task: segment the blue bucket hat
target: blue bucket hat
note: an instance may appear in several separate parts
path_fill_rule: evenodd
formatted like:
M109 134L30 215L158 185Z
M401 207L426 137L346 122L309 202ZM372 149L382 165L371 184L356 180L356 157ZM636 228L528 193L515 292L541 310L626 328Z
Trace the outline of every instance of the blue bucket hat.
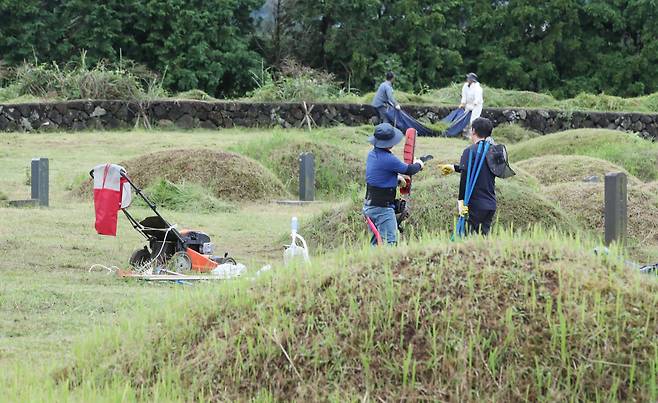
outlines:
M466 75L467 80L473 80L475 82L479 82L478 76L475 73L471 72Z
M377 148L389 148L394 146L400 142L404 137L403 133L399 130L388 123L383 123L376 126L374 133L368 140L370 144Z

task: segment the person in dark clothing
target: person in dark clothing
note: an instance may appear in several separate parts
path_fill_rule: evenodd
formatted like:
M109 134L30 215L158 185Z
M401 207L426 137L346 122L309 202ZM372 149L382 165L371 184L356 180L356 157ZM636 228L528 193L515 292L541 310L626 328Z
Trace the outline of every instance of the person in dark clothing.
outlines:
M472 144L463 151L459 165L440 165L443 176L458 171L461 175L458 199L459 216L466 217L467 233L480 233L484 235L488 235L497 207L497 201L495 191L495 177L487 163L483 163L467 206L464 205L467 177L469 155L473 150L474 160L480 142L492 142L491 135L493 128L492 122L486 118L479 118L473 121L470 136Z
M372 106L377 110L380 121L380 123L391 123L386 115L386 112L389 107L394 107L399 110L402 108L393 95L393 89L392 84L395 77L393 72L390 71L386 73L386 80L379 86L377 91L374 96Z
M364 215L371 219L386 244L394 246L397 242L397 234L398 228L394 206L398 186L406 186L406 179L402 175L412 176L422 170L424 164L420 159L411 164L405 163L392 154L391 149L404 138L403 133L388 123L382 123L375 127L374 135L369 138L369 142L373 145L373 149L368 153L366 164L366 178L367 190L363 210ZM373 233L371 244L376 245L377 241Z

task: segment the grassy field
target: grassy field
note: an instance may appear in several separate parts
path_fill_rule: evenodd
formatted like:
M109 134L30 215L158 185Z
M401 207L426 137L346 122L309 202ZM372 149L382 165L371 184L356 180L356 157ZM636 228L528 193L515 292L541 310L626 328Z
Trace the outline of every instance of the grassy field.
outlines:
M649 190L655 173L631 152L636 146L648 157L656 158L656 148L629 135L604 131L579 131L533 139L526 135L509 151L515 161L529 160L516 179L500 184L501 208L497 233L490 239L455 244L448 242L457 178L443 179L432 164L419 176L415 211L404 247L377 257L361 243L326 247L311 268L284 269L278 265L291 216L299 216L307 237L339 237L342 230L366 236L361 223L345 216L345 203L362 199L361 177L340 176L365 158L369 128L337 128L312 131L254 130L60 133L0 136L0 192L12 199L29 197L28 166L32 157L51 158L50 208L20 209L0 207L0 389L8 390L8 401L100 401L234 399L286 400L311 398L393 400L438 397L445 400L561 400L573 395L586 400L656 400L657 330L655 280L626 271L621 258L633 250L614 249L608 259L592 255L601 227L578 203L554 188L556 182L578 187L583 175L619 165L639 176L628 183ZM88 273L93 264L124 267L132 250L144 243L121 216L117 238L100 237L93 232L93 204L73 192L95 164L139 159L147 154L188 148L238 152L261 164L293 191L292 177L282 166L292 167L287 145L316 144L326 163L319 167L318 182L324 202L301 207L280 205L268 200L237 201L218 198L228 209L162 209L169 221L208 232L220 253L226 250L249 267L245 278L209 285L161 285L119 280L100 271ZM435 163L456 161L466 143L460 139L420 138L416 153L435 155ZM578 170L558 177L532 173L544 169L556 170L555 158L539 159L542 153L600 157L579 161ZM615 138L614 144L579 148L562 142L569 136ZM634 247L650 257L658 242L653 237ZM249 279L264 264L275 264L274 272L255 280ZM632 218L629 233L642 234L642 220ZM656 205L654 194L642 189L642 202ZM149 211L137 205L131 209L140 218ZM208 184L192 184L197 195Z

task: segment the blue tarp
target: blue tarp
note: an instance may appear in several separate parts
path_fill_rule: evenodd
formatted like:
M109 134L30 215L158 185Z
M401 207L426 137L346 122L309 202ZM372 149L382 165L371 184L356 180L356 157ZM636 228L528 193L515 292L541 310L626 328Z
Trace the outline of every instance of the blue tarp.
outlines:
M396 127L404 133L409 128L413 128L417 130L417 135L422 136L437 136L438 134L432 130L426 127L409 115L402 110L398 110L394 108L387 108L386 114L390 122Z
M469 124L471 116L471 111L466 112L463 108L458 108L452 112L441 121L444 123L450 124L450 126L443 134L449 137L453 137L459 135L466 127Z

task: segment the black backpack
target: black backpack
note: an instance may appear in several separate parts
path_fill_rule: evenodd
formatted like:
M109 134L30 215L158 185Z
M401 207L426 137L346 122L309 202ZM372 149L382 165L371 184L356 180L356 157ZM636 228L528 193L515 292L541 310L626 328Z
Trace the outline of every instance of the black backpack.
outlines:
M502 144L491 144L486 157L487 165L494 176L504 179L517 175L510 167L506 147Z

